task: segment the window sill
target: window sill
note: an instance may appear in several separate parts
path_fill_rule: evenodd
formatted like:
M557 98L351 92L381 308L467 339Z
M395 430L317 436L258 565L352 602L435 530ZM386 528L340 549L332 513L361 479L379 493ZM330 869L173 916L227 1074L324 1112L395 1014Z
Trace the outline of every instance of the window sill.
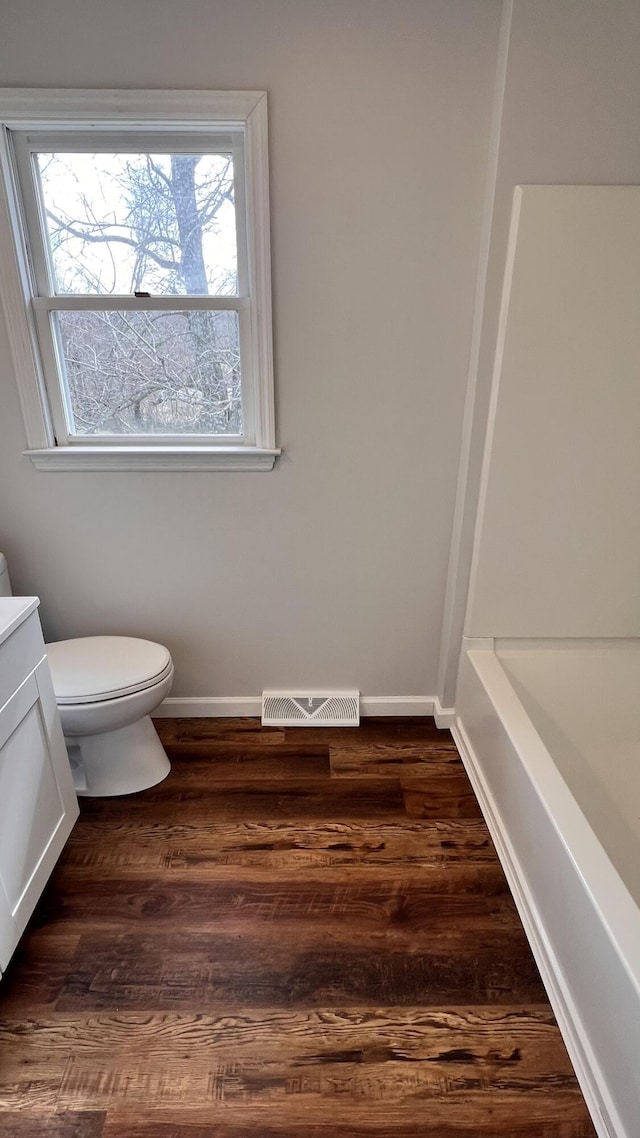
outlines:
M122 447L115 446L101 447L65 446L24 451L38 470L49 471L227 471L259 471L272 469L280 450L254 447L176 447L172 446Z

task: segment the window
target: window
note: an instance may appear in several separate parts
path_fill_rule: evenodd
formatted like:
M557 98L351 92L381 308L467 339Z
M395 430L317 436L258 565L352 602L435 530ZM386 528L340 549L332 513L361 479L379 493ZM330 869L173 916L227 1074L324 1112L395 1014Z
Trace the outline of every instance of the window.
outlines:
M6 263L1 282L28 437L29 455L40 468L77 469L179 468L268 469L277 456L274 439L266 154L266 96L262 93L4 91L0 93L0 112L4 121L2 162L8 207L0 219L0 254Z

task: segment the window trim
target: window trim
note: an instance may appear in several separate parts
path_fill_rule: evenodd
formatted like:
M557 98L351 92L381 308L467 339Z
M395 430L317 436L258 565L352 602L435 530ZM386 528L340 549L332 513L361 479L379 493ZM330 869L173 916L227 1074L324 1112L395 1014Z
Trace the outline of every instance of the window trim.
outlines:
M27 437L27 454L39 470L163 470L270 470L280 452L275 443L268 175L267 98L265 91L163 91L0 89L0 297L6 314L9 339ZM252 386L254 441L230 446L223 438L203 445L201 439L167 440L129 445L118 435L111 444L102 437L94 443L66 445L56 441L38 346L35 315L39 302L33 294L21 202L10 154L9 131L67 130L140 130L146 133L197 132L226 123L244 128L249 290L251 299L250 342L255 373Z

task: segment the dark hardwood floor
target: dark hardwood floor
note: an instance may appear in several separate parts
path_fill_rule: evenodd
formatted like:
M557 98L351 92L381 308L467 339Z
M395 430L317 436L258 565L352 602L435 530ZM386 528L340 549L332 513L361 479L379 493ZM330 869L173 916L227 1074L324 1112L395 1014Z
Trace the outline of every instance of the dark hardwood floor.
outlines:
M592 1138L595 1134L491 841L452 740L429 721L365 721L361 729L261 729L256 720L167 720L157 723L174 766L169 779L149 792L123 799L83 800L81 817L4 980L0 984L0 1135L7 1138L337 1138Z

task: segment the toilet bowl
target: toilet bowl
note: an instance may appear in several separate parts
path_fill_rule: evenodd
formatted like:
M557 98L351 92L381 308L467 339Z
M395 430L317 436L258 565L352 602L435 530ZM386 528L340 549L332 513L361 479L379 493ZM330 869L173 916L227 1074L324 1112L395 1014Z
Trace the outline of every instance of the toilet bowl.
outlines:
M56 699L77 793L84 796L97 797L131 794L154 786L170 774L170 763L149 717L171 690L174 671L170 655L165 647L150 641L124 636L92 636L51 643L46 646ZM12 596L6 559L0 552L0 596Z
M162 781L170 773L170 763L149 717L170 691L174 670L169 651L159 644L137 638L114 636L93 636L47 644L48 661L77 793L89 797L124 795L144 790Z

